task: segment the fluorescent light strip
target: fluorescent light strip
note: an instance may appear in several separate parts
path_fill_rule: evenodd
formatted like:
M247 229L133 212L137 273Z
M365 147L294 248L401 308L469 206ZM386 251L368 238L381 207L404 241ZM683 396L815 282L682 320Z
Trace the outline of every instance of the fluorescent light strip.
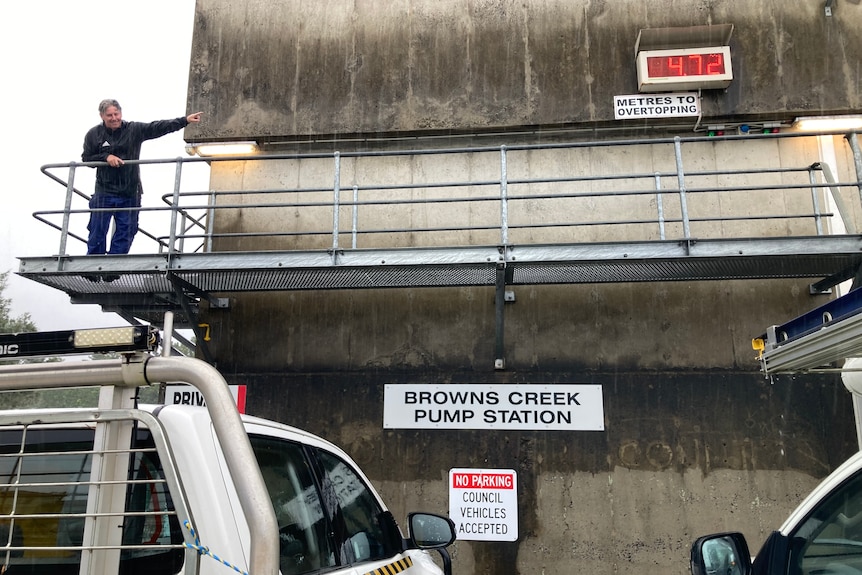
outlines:
M259 151L257 142L253 141L243 141L239 142L216 142L208 143L188 144L186 147L188 154L196 154L202 157L234 155L244 155L253 154Z
M822 116L800 117L796 118L793 125L798 129L804 131L841 131L845 130L850 131L858 130L862 129L862 116L858 115L849 115L845 116Z

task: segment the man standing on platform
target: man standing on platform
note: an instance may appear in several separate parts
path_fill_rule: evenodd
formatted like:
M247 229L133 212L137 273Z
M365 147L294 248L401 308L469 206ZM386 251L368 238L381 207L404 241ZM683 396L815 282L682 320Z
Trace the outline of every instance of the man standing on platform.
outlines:
M201 111L184 117L147 123L123 121L121 105L115 100L107 99L100 102L98 110L103 122L88 131L85 137L82 156L84 162L105 162L109 165L97 167L95 190L89 204L91 210L87 254L125 254L129 252L136 231L142 191L139 165L126 165L125 160L139 160L142 143L182 129L190 123L200 122ZM108 249L107 234L113 218L115 229Z

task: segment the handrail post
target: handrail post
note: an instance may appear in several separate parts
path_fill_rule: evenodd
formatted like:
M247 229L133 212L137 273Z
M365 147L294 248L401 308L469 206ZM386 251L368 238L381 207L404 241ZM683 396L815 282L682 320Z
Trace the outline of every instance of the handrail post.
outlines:
M660 237L661 240L665 240L665 222L663 210L663 198L661 189L662 185L661 180L661 174L658 172L654 172L654 177L656 193L656 198L657 214Z
M181 232L178 238L178 249L179 253L185 253L185 240L187 233L188 229L188 221L189 219L185 211L182 215L179 226Z
M862 152L859 145L857 134L856 132L851 132L846 136L853 155L857 182L862 182ZM862 200L862 183L858 183L857 186L859 190L860 200Z
M500 186L501 218L501 245L505 247L508 243L508 200L507 152L507 146L503 144L500 148L501 154L501 171Z
M820 209L818 197L818 188L814 165L808 167L809 180L811 184L811 192L816 232L818 236L823 235L822 224L822 215Z
M684 240L691 240L689 216L687 208L685 178L682 163L681 142L681 138L677 135L674 140L675 157L679 191L681 216L683 225Z
M856 233L855 225L848 210L845 205L838 186L828 162L819 162L819 166L824 179L827 183L832 196L833 201L837 209L845 229L845 233L854 234Z
M354 184L353 189L353 199L352 222L352 248L355 249L357 248L358 225L358 186Z
M171 211L168 253L169 256L177 252L175 245L177 234L176 228L177 226L177 214L179 206L179 196L181 180L182 164L182 157L176 157L176 166L174 187Z
M336 151L334 154L334 174L333 197L333 221L332 254L333 264L336 263L337 253L338 247L340 198L340 152Z
M72 196L74 191L74 181L76 169L76 162L70 162L69 167L69 172L64 209L62 228L58 256L66 256L66 251L70 219L70 213L72 200Z
M212 252L213 244L215 209L217 197L215 190L210 190L209 199L209 205L207 211L207 219L205 233L205 252Z

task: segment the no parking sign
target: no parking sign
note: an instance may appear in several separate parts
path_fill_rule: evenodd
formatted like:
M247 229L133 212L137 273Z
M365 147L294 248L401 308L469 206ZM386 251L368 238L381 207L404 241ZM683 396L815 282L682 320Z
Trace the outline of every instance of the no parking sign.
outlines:
M458 540L502 541L516 541L518 536L517 487L517 475L514 470L500 469L451 469L449 473L450 502L449 507L449 515L455 525Z

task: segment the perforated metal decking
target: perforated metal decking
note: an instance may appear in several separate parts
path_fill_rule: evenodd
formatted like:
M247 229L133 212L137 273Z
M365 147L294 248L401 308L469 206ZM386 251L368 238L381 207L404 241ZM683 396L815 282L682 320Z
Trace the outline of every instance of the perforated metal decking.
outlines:
M815 289L826 289L854 276L862 261L862 239L858 236L818 236L803 238L761 238L746 240L706 240L688 243L672 241L627 243L472 247L431 249L355 250L308 252L235 252L156 255L37 257L21 258L20 275L67 293L74 303L100 304L104 309L159 324L165 311L175 311L178 324L188 323L202 298L217 306L225 305L221 298L235 292L343 289L480 286L504 287L520 285L723 280L781 278L818 278ZM502 284L498 283L498 269L502 271Z

